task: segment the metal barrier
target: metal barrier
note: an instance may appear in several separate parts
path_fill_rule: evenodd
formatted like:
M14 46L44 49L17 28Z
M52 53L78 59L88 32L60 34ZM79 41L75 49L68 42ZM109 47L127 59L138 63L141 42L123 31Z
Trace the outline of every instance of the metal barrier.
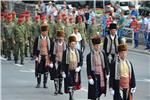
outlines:
M125 27L127 28L124 28L124 36L126 37L127 41L129 40L131 40L132 46L133 48L134 46L134 33L133 29L129 28ZM129 41L129 42L130 42L131 41Z
M134 32L132 28L126 28L128 27L124 28L124 35L129 43L130 42L131 42L133 47L134 47ZM138 37L139 43L139 44L144 45L144 32L146 31L140 30L138 31L138 35L139 39Z

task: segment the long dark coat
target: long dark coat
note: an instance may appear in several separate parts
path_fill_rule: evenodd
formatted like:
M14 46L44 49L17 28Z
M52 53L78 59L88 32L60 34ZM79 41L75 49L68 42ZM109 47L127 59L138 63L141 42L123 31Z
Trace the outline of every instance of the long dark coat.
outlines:
M43 74L49 71L49 66L45 66L45 60L46 62L45 56L44 58L42 55L41 60L39 64L36 60L35 63L35 76L39 75L37 74L39 73ZM37 57L40 55L40 51L38 49L38 41L39 37L37 37L34 42L33 49L33 55ZM53 51L52 47L53 49L53 43L51 39L50 40L50 50L48 52L49 55L48 55L51 60L51 55ZM41 38L41 37L40 36L40 38Z
M50 68L49 72L50 71L51 80L54 80L56 78L62 78L62 69L63 71L62 66L62 62L58 62L58 66L57 70L55 65L56 61L56 54L53 53L51 56L51 59L53 63L53 68ZM66 42L64 45L66 45L66 48L67 46ZM57 41L54 42L54 43L55 44ZM53 50L54 52L54 47ZM65 48L64 47L64 49L65 49Z
M69 50L67 49L63 52L62 65L63 71L65 72L66 76L66 78L64 78L64 92L67 93L68 93L68 89L69 85L68 86L69 82L69 75L68 74L69 72L68 67L69 69L69 64L66 64L66 50ZM79 90L81 87L81 73L80 75L81 70L78 74L79 81L77 83L73 83L75 84L74 87L75 90ZM81 51L80 50L76 50L79 52L79 56L80 62L79 61L77 67L81 66L82 68L83 62L83 56Z
M113 89L115 94L114 95L113 100L122 100L120 95L120 91L119 93L120 89L120 84L119 86L120 81L115 79L115 74L116 72L115 71L116 61L114 61L111 66L110 76L109 81L109 87ZM129 60L129 62L131 66L131 74L129 88L129 96L133 95L130 93L131 88L135 88L136 86L135 76L132 64ZM129 98L128 100L130 100Z
M88 99L93 99L97 98L96 91L97 88L95 84L96 83L95 76L95 72L91 70L93 69L90 67L92 67L91 62L91 53L89 53L86 58L87 68L87 76L91 76L94 81L94 85L90 85L88 82ZM103 69L104 75L105 89L100 95L102 94L102 93L106 95L106 91L107 87L105 86L107 86L107 82L106 75L108 75L109 71L109 69L106 56L104 52L102 52L104 56L105 69L104 67ZM99 83L98 81L97 83Z

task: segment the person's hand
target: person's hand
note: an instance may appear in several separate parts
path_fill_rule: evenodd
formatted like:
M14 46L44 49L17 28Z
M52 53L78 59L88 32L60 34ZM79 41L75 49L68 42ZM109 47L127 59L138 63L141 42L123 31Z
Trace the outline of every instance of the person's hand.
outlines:
M53 63L50 63L49 66L51 68L53 68Z
M106 79L109 80L110 75L108 75L107 74Z
M131 88L131 92L132 94L135 93L136 89L136 86L135 88Z
M92 78L88 80L90 85L94 85L94 80Z
M66 76L65 72L62 72L62 77L65 78L66 78Z
M75 72L79 72L81 69L80 65L79 68L78 66L75 70Z
M114 91L111 87L109 90L111 95L113 96L114 95Z
M38 61L38 57L35 57L35 61Z

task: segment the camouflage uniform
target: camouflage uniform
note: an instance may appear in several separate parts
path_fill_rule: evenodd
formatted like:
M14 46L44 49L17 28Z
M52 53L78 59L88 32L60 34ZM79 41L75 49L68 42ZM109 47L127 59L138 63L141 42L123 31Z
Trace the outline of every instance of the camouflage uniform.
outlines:
M54 29L55 22L53 21L48 21L49 30L48 35L51 39L52 38L54 37L54 32L55 34Z
M32 54L33 49L32 51L33 46L34 38L33 40L34 36L33 29L33 25L32 21L28 20L30 21L26 21L25 23L26 37L25 36L26 40L25 44L26 42L25 47L25 56L27 56L28 48L29 45L29 49L30 57L33 57L33 52Z
M6 54L8 58L8 60L11 60L11 49L12 51L14 40L13 42L14 32L14 23L12 22L8 23L7 21L4 27L4 35L6 42L6 50L7 54Z
M54 28L55 32L55 33L59 30L61 30L65 28L65 26L62 22L58 23L59 22L55 23L54 27L55 29ZM54 37L56 37L56 34L54 34Z
M88 26L88 41L91 49L92 44L91 40L91 36L92 37L95 35L101 35L97 32L100 32L100 28L98 28L96 24L92 24Z
M33 29L34 27L33 31L34 35L35 38L39 36L40 34L40 22L36 23L34 23L33 27L34 25Z
M6 41L4 31L4 27L6 23L5 19L2 19L1 22L1 55L4 55L5 59L6 57Z
M25 27L22 25L17 25L15 28L15 42L16 40L15 47L15 62L16 64L19 58L19 54L21 59L21 64L25 63L24 62L24 51L25 49L24 50L25 46L26 37L25 39L26 34L25 31Z
M68 38L73 32L73 26L69 23L64 23L65 27L64 32L65 30L65 40L67 43Z

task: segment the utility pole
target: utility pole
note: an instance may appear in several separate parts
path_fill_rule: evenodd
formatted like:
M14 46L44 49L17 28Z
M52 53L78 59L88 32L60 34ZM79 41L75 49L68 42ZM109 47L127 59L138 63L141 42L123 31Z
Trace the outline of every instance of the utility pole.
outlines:
M103 8L105 11L105 0L103 0Z
M96 10L96 0L94 0L93 4L94 10L95 12Z

